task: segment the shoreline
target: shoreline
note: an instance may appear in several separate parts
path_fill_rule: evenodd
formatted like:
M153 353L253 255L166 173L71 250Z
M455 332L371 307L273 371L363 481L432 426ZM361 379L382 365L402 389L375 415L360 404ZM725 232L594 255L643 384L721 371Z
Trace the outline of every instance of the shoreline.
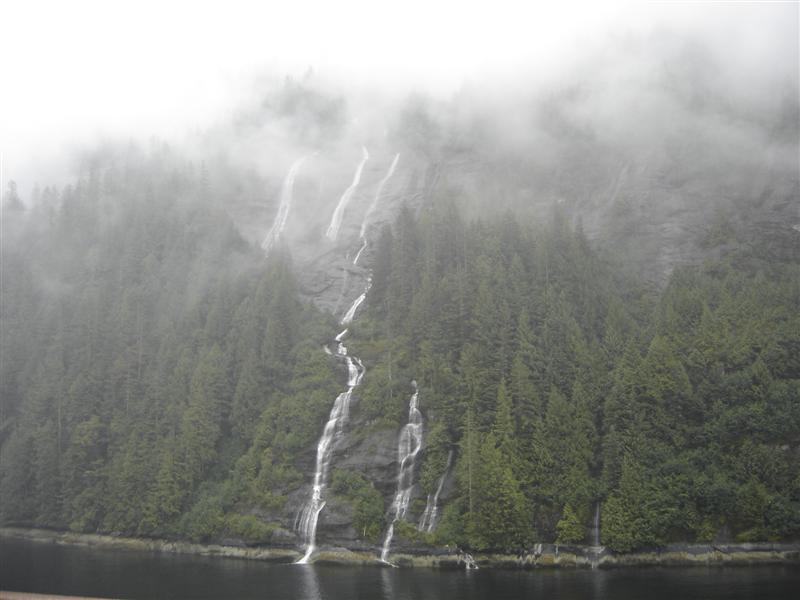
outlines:
M602 547L580 546L560 546L553 544L536 544L534 552L519 555L488 553L475 553L474 560L479 568L528 570L546 568L608 568L664 566L741 566L775 564L800 564L800 543L776 543L764 542L731 544L675 544L664 547L623 554L614 553ZM141 538L29 528L0 527L0 538L23 539L36 542L120 550L256 560L272 563L290 564L303 557L300 551L277 547L241 546L216 543L205 544L154 538ZM465 569L464 555L442 549L441 553L410 553L398 552L390 555L392 566L410 568ZM322 565L357 566L388 566L380 561L378 554L343 548L322 548L313 562Z

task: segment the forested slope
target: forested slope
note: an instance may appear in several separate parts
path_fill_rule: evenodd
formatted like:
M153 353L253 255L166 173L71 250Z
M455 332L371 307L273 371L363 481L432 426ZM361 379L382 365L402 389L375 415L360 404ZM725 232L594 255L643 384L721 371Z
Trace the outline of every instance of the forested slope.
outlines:
M406 211L380 238L368 315L358 324L356 353L377 363L364 387L362 408L375 420L392 414L401 422L405 399L397 384L415 376L422 388L421 409L429 420L420 479L424 493L432 492L451 448L457 449L456 485L433 539L481 549L522 547L537 541L588 542L597 502L601 502L602 543L621 551L675 541L772 540L796 537L800 531L800 272L796 263L766 262L741 249L700 267L677 269L664 290L642 290L592 250L580 230L569 227L557 209L547 224L518 223L511 214L488 222L464 223L453 204L425 210L417 221ZM405 534L414 539L420 535L409 528Z
M162 150L150 154L107 157L91 167L76 185L59 192L46 188L38 204L26 212L12 197L5 208L2 303L2 478L0 508L4 522L134 534L187 536L198 539L228 531L243 537L268 535L267 524L236 512L237 503L275 504L287 484L300 485L305 474L292 467L293 452L312 445L337 383L337 373L318 346L331 334L329 318L297 300L290 258L279 254L266 262L260 252L245 243L220 207L219 195L209 185L207 172Z
M714 261L675 270L665 288L644 287L596 249L556 205L546 219L532 222L509 213L467 222L452 199L432 199L417 212L406 207L375 239L366 312L352 324L347 345L367 366L347 434L356 438L378 432L392 444L405 419L412 378L419 383L424 435L415 503L396 534L407 541L507 550L539 542L588 543L597 504L601 503L602 544L619 551L676 541L796 539L800 533L800 270L796 261L766 259L755 249L710 232L705 243L721 247ZM299 300L289 253L278 249L267 259L241 237L221 207L247 176L230 170L221 186L219 176L162 150L101 158L65 191L44 190L28 209L11 196L3 210L0 516L2 523L202 540L228 539L297 545L291 522L308 489L316 441L345 378L341 364L321 350L337 333L334 318ZM337 467L335 456L330 499L349 505L351 524L364 543L375 544L385 528L390 497L366 472ZM454 476L442 496L443 516L430 534L414 526L447 467L451 450Z

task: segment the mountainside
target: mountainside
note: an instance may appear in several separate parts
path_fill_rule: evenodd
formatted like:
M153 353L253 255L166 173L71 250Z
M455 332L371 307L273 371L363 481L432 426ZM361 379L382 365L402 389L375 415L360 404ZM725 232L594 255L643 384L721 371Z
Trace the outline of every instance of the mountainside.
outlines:
M196 168L167 149L100 155L84 177L62 192L46 189L29 209L11 196L4 209L2 316L3 335L0 511L4 523L139 535L265 543L303 549L308 540L299 520L321 462L317 445L337 396L346 390L345 357L364 367L328 456L312 543L373 550L455 543L469 548L513 550L538 542L587 543L623 550L678 541L795 539L800 531L800 364L800 282L796 238L767 253L776 240L737 228L738 216L697 244L715 258L702 266L678 267L661 290L644 286L573 225L569 206L556 202L540 220L508 212L470 221L430 174L426 188L402 171L403 153L389 179L389 155L362 173L335 240L313 258L294 234L291 212L283 236L267 251L244 240L224 209L225 187L248 182L247 172ZM420 438L398 451L402 431L406 431L416 384ZM293 188L296 203L311 186L299 169ZM362 217L378 194L377 206L360 241ZM332 339L346 329L343 352ZM354 302L369 284L364 304Z
M369 211L373 232L394 216L401 201L416 211L438 201L454 201L468 220L510 211L522 218L544 223L555 203L598 249L611 254L625 269L642 280L663 288L674 268L718 257L729 247L745 244L768 260L796 260L800 217L798 161L800 122L796 77L783 79L762 75L758 85L744 86L742 68L690 36L662 32L649 39L618 40L549 80L534 72L519 74L536 82L504 92L472 83L447 99L416 95L395 99L343 90L308 77L263 91L262 101L243 110L236 119L234 132L211 133L202 141L232 157L257 157L276 149L285 164L264 166L269 161L258 158L254 168L268 171L275 205L226 198L227 209L247 238L259 243L278 211L279 190L294 159L307 156L294 181L295 194L283 235L299 265L308 294L327 309L335 307L343 256L357 252L359 231ZM369 153L359 181L344 211L335 244L325 234L335 206L352 182L364 149ZM398 162L374 210L368 210L380 182L398 154Z
M800 538L800 124L796 80L765 77L759 86L743 86L729 61L680 36L661 33L647 41L619 40L566 74L502 92L473 81L448 99L338 89L309 75L258 92L255 102L179 146L106 143L82 154L71 186L38 188L23 202L10 184L3 205L0 367L0 524L282 547L312 561L318 548L356 547L388 562L393 551L452 547L511 553L540 543L581 544L622 552L674 543L785 541Z

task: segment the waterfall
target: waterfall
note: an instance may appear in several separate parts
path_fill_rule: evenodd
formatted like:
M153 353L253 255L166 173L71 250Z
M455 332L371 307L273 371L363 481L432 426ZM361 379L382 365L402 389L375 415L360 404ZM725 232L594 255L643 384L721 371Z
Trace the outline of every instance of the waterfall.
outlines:
M359 249L356 254L352 264L357 265L359 259L363 251L366 249L367 245L367 241L366 237L362 237L361 239L362 243Z
M342 195L334 211L331 222L326 232L326 236L332 241L336 241L342 221L344 211L360 181L361 175L365 164L369 157L369 154L366 148L362 146L362 158L357 168L352 182Z
M379 183L375 194L362 222L360 233L360 238L364 238L366 233L366 229L369 223L369 220L376 207L379 200L387 183L392 176L399 160L400 155L398 152L394 158L387 173Z
M601 502L598 500L595 507L595 512L592 529L592 546L590 549L590 554L591 568L593 569L597 568L600 563L601 556L605 550L601 545L600 534L600 524Z
M337 396L318 444L314 478L311 497L302 508L297 528L302 532L306 549L304 556L296 563L307 564L316 549L316 533L319 516L325 505L324 494L334 447L340 437L349 414L350 401L354 388L359 385L365 372L363 364L357 357L348 355L348 350L342 341L348 332L348 325L354 320L356 312L365 300L371 286L371 277L368 277L364 292L356 298L341 319L340 324L346 327L335 338L337 345L334 353L325 345L325 352L345 359L348 370L347 390ZM361 172L369 156L367 150L363 147L363 158L357 169L352 185L344 193L337 207L327 234L330 239L335 240L341 223L343 210L360 180ZM409 420L413 421L413 413L416 412L417 428L416 432L417 446L413 454L416 455L421 445L421 415L416 407L417 389L414 381L415 394L412 398ZM397 160L397 156L389 174L381 182L377 196L393 170ZM363 245L354 262L358 261ZM404 504L407 508L408 498Z
M592 537L593 541L593 546L598 547L600 546L600 517L601 505L600 501L597 501L596 506L593 525L593 533Z
M354 318L356 312L361 305L364 301L368 292L371 287L371 276L367 281L367 285L364 292L355 300L343 317L340 323L344 325L349 325Z
M397 490L390 511L394 512L393 518L386 534L381 553L381 560L386 563L394 531L394 524L400 519L405 518L414 484L413 480L415 461L416 457L422 446L422 415L418 408L418 402L419 392L416 381L411 381L414 391L409 403L409 421L401 431L398 444L398 450L399 468Z
M337 344L335 355L344 359L347 365L348 373L347 390L337 396L317 447L315 471L311 497L302 509L298 528L302 532L306 549L303 557L297 563L306 565L316 548L316 533L319 515L325 505L324 492L327 485L330 465L334 448L341 435L349 413L350 402L353 390L360 383L365 371L362 362L356 357L348 356L346 347L342 341L348 330L346 328L335 337ZM344 325L348 324L359 305L363 302L366 291L352 305L340 322Z
M470 554L465 552L461 555L461 559L464 563L466 570L478 570L478 566L474 559L474 557Z
M367 247L366 231L369 223L370 218L375 209L382 194L385 186L394 173L401 154L397 153L394 158L387 173L379 183L375 194L362 222L359 236L362 243L352 263L356 265L362 253Z
M427 497L426 507L420 519L418 526L418 530L423 532L430 533L435 526L439 508L438 504L438 500L442 490L452 462L453 454L452 448L448 454L446 465L444 471L439 479L436 490L433 494L429 493Z
M287 220L292 199L294 183L298 170L308 156L303 156L295 161L291 166L282 186L278 212L271 228L262 242L261 246L265 253L269 253L272 247L279 238L284 229Z

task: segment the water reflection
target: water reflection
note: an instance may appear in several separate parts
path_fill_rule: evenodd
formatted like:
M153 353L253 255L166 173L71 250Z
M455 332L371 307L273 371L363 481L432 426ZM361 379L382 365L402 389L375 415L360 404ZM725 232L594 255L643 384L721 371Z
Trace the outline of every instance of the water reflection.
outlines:
M607 597L607 571L601 570L598 572L593 573L591 578L593 599L596 600L600 600Z
M395 599L395 592L392 569L390 568L381 568L381 585L383 594L383 598L390 599Z
M429 569L397 569L374 567L338 567L323 565L282 565L242 560L65 546L4 538L0 535L0 589L79 596L151 600L216 600L223 598L242 600L273 600L296 599L323 600L372 600L378 598L405 600L505 600L551 598L562 600L597 600L609 598L616 600L747 600L754 598L795 600L800 584L800 570L795 565L750 567L716 567L625 569L595 569L511 571L484 569L470 572Z
M323 600L323 596L320 590L319 578L316 569L313 565L308 565L303 564L295 566L301 572L301 583L302 593L299 597L310 600Z

